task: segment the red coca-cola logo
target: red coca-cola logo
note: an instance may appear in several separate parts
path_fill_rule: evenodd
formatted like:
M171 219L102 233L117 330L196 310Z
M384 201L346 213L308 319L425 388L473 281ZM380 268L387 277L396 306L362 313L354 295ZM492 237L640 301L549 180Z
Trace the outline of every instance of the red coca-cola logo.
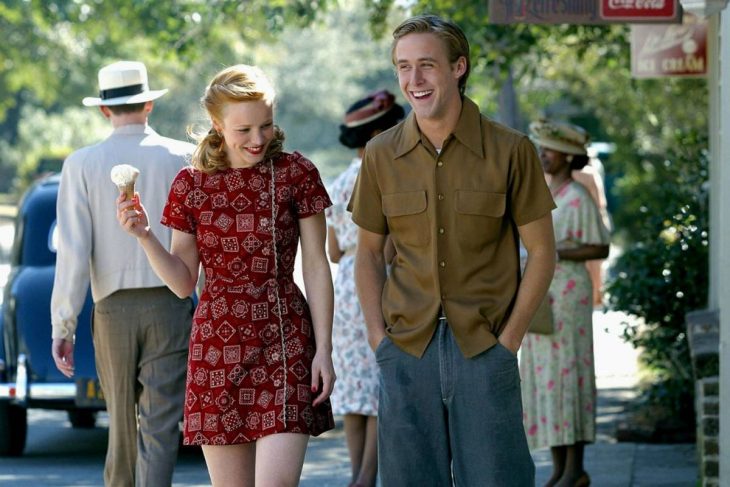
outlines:
M658 19L665 18L669 19L675 17L678 7L677 0L601 0L601 17L609 19L629 19L644 18L653 20Z

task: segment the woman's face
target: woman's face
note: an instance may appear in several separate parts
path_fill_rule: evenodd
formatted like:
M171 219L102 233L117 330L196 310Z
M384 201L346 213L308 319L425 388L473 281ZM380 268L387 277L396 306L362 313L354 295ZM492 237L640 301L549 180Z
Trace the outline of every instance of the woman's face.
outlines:
M246 167L251 167L262 161L266 153L267 148L274 137L273 108L271 103L261 100L232 103L224 107L220 123L213 122L214 128L222 134L225 142L225 148L231 167L237 168Z
M567 160L567 155L561 152L541 146L539 153L543 169L546 174L553 175L559 173L569 164Z

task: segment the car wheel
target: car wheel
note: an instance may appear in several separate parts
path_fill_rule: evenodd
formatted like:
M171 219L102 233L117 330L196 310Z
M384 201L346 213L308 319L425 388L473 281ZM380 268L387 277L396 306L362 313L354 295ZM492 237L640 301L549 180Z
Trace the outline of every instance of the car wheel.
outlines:
M96 411L89 409L74 409L68 411L68 417L72 427L76 428L80 428L87 429L94 428L96 423Z
M27 410L23 407L18 406L5 401L0 401L0 455L5 456L18 456L22 455L26 443L27 431Z

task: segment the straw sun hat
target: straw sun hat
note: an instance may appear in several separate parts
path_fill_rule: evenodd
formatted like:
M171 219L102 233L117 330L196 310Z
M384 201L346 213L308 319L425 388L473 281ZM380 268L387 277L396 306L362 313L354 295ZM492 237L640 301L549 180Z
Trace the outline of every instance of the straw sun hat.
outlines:
M589 136L585 130L578 126L566 123L552 121L545 119L541 119L531 123L529 127L533 140L540 146L567 154L578 155L586 155L587 151L586 146L589 141Z
M150 90L148 84L147 70L143 63L134 61L119 61L101 68L98 73L99 89L99 97L87 97L82 100L84 106L96 106L103 105L108 106L141 103L157 99L167 93L168 89L158 90Z

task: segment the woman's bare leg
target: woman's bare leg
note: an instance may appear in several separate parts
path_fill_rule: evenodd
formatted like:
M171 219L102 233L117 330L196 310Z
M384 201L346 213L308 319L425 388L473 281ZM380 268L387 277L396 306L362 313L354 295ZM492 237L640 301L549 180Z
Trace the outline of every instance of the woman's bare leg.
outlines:
M256 487L298 487L304 461L309 435L294 433L279 433L263 437L256 441L256 452L255 483Z
M345 437L351 464L351 483L356 483L360 474L363 454L365 446L367 417L357 414L346 414L343 418Z
M565 469L561 478L556 487L584 487L590 484L590 479L584 469L583 461L584 455L584 449L585 443L580 442L566 447L566 456Z
M364 439L359 470L356 480L356 485L364 487L375 487L377 472L377 416L367 416L366 421Z
M213 487L254 487L255 481L256 448L254 443L218 446L208 445L202 446L203 452Z
M553 474L545 485L545 487L552 487L556 485L563 475L566 464L566 458L567 450L566 446L559 446L555 447L551 447L551 453L553 465Z

